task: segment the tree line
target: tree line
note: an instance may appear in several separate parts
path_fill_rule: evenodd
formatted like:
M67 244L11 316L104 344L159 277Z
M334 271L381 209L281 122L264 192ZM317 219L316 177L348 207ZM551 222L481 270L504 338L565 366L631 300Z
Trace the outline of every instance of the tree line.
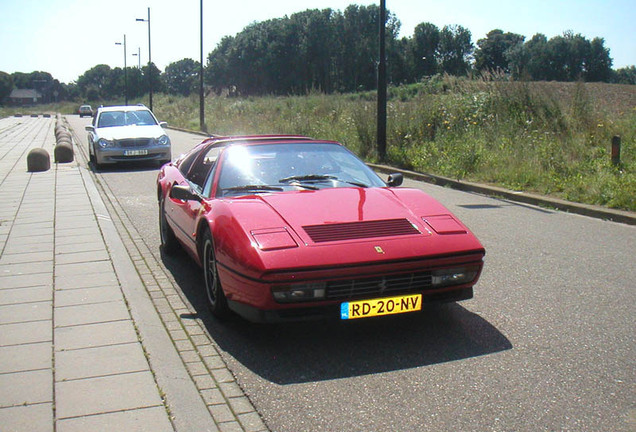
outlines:
M208 56L204 71L204 85L213 91L245 95L280 94L303 94L313 90L329 93L374 90L377 86L377 69L379 46L378 34L380 11L377 5L363 6L351 5L343 11L328 9L311 9L281 18L252 23L236 35L224 37ZM386 31L387 75L391 85L409 84L437 74L446 74L459 76L493 74L520 80L570 81L579 80L636 84L636 69L632 66L613 71L610 52L602 38L589 39L569 31L549 39L544 34L536 34L527 41L522 35L495 29L473 44L471 32L460 25L447 25L441 28L427 22L417 25L412 36L399 38L400 22L394 14L387 12ZM12 88L34 88L42 94L45 102L64 100L100 101L122 98L126 90L131 100L149 92L149 75L154 91L185 95L198 92L200 63L194 60L186 58L169 64L162 73L154 64L140 68L113 68L102 64L89 69L72 84L61 83L46 72L8 74L0 71L0 101L7 97Z

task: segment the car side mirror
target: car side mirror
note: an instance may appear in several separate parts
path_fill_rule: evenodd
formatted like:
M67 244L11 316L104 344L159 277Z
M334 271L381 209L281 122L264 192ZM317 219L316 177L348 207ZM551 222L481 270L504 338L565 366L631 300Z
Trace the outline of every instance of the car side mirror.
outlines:
M168 123L164 121L163 122L159 122L159 126L163 128L168 126Z
M391 187L397 187L403 184L403 174L399 173L392 173L394 174L390 174L387 181L387 185Z
M201 196L193 192L189 186L178 185L174 185L171 189L169 194L170 198L171 198L183 201L194 201L201 202L202 200Z
M94 132L95 130L94 126L92 125L87 125L86 127L85 125L85 130L90 132Z

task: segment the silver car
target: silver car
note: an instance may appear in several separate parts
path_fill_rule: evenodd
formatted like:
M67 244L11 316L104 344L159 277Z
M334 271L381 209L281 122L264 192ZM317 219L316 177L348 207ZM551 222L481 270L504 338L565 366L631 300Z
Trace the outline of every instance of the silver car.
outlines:
M99 107L91 125L87 126L89 154L91 162L98 168L102 165L126 161L156 161L161 165L171 160L171 142L163 128L168 124L164 122L159 123L153 113L146 107L142 105L122 106Z

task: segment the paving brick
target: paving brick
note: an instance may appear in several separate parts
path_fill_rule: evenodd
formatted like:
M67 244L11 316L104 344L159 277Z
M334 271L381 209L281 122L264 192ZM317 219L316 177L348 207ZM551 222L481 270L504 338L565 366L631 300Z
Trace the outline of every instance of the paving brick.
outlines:
M227 405L222 404L220 405L213 405L208 407L208 408L214 419L217 423L228 422L236 420L232 412Z
M119 282L113 271L109 272L96 274L88 274L69 276L62 276L56 275L54 282L55 290L84 288L106 286L114 285L119 286Z
M104 273L112 273L113 271L112 263L108 260L101 260L103 261L86 262L67 264L56 264L55 271L56 276L64 277L82 275L90 275Z
M114 345L58 352L55 356L56 381L62 381L89 378L133 372L149 371L149 367L140 343L128 343L130 344Z
M78 253L94 251L104 250L106 245L100 240L97 241L93 239L90 241L86 241L85 238L83 242L63 245L56 245L55 250L56 256L73 253Z
M241 424L246 432L259 432L268 430L259 415L255 411L250 413L242 414L238 416L238 419Z
M52 273L41 273L37 274L20 275L6 276L0 276L0 289L5 289L40 286L52 286L53 282Z
M230 421L232 422L228 422L220 423L218 426L220 431L223 432L244 432L243 428L238 421Z
M130 319L130 315L123 299L107 303L85 304L55 308L55 327L61 327L81 325Z
M221 392L218 388L212 388L210 389L205 389L200 392L206 404L207 405L211 405L222 404L227 403Z
M131 320L120 321L78 326L58 328L54 329L55 335L55 350L60 351L118 344L137 342L138 338Z
M164 407L152 407L127 411L81 417L58 420L57 425L56 432L111 432L115 431L136 432L173 432L173 428Z
M6 324L0 325L0 346L8 346L12 345L45 342L52 342L52 321L36 321L35 322Z
M60 290L55 290L55 303L56 307L61 307L77 305L110 302L123 298L119 286L107 286L105 287L96 287L76 289ZM0 291L0 300L2 294Z
M33 321L52 320L52 302L47 301L45 302L27 303L6 305L0 306L0 324L21 323Z
M254 407L247 397L242 396L235 398L231 398L228 400L231 408L234 413L239 414L243 414L255 411Z
M12 277L24 275L31 275L43 273L48 274L52 274L53 270L53 260L41 261L25 263L7 264L0 264L0 276L5 277Z
M26 405L53 401L53 384L52 369L41 370L11 373L5 374L0 374L0 406L5 407L20 405Z
M59 419L81 416L100 414L111 412L157 406L163 406L156 385L150 372L139 372L112 376L60 382L56 384L55 392L56 408L56 414Z
M53 289L49 286L41 286L37 287L28 287L8 289L0 289L0 305L6 305L24 303L47 301L52 301L53 297Z
M0 423L2 432L54 432L53 411L53 404L50 402L31 405L18 406L6 408L0 408Z
M0 374L52 368L52 342L43 342L43 343L19 345L7 346L0 347Z
M42 241L28 244L21 242L9 242L4 249L4 254L25 254L32 253L47 252L52 254L55 248L51 235L51 239L48 241Z
M109 260L110 258L106 250L101 248L100 250L90 251L85 251L73 253L59 254L55 255L55 261L56 265L60 265L76 263L87 263L92 262Z
M8 254L3 254L0 258L0 265L10 264L27 263L45 261L53 261L53 255L52 251L37 251L39 252L29 251L31 252Z

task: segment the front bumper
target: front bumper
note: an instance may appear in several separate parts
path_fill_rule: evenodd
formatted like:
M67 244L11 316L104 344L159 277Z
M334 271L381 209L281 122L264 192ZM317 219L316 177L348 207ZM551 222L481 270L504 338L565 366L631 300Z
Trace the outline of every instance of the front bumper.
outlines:
M340 303L309 307L269 310L263 310L246 304L233 301L228 301L228 305L230 309L246 320L256 323L274 323L325 320L336 320L340 318ZM423 304L436 304L460 301L473 298L473 287L455 289L448 291L431 293L423 295ZM418 313L423 313L424 309Z
M95 151L96 162L99 164L112 164L121 162L136 161L167 161L171 160L171 148L164 146L151 147L130 149L117 148L107 149L96 148Z

